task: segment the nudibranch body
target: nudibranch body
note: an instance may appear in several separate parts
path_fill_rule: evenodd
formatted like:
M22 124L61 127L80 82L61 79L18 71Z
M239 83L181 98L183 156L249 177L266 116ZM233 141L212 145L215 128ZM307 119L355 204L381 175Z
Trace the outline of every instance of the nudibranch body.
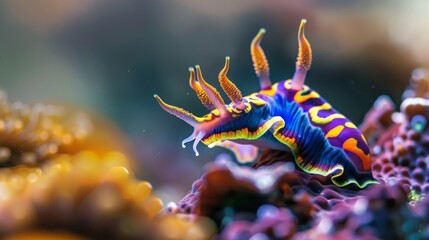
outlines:
M155 97L163 109L188 123L194 127L194 132L187 138L183 140L182 145L194 140L193 147L198 157L197 144L201 141L208 146L222 146L232 149L239 157L248 152L255 152L252 146L264 149L273 149L291 151L294 155L296 164L303 170L309 173L331 177L332 182L339 186L354 184L361 188L376 182L372 177L370 152L364 136L356 126L343 115L339 113L316 92L304 84L306 73L310 68L312 57L310 45L304 35L304 26L306 21L302 20L298 33L299 51L296 66L296 71L292 79L278 82L272 85L269 76L269 66L260 43L265 30L261 29L251 44L251 53L255 71L260 81L261 91L243 97L240 91L227 77L230 61L229 57L226 57L225 65L219 74L219 81L222 88L233 102L226 104L217 90L204 80L200 67L196 65L196 75L194 69L190 67L190 85L195 91L200 101L212 112L202 117L198 117L180 108L165 103L156 94Z

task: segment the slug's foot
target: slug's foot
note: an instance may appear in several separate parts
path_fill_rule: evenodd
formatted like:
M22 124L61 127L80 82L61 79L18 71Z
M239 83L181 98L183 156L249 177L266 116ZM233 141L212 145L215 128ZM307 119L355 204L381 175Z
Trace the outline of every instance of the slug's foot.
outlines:
M252 145L244 144L239 144L232 141L224 140L226 141L218 141L213 143L209 145L209 149L210 148L217 146L226 148L232 151L234 154L236 158L239 163L244 164L250 163L255 161L258 156L258 148Z
M268 166L278 162L291 162L295 164L294 159L292 152L288 151L269 149L267 149L262 151L260 155L256 161L252 166L252 167L257 168L264 166Z

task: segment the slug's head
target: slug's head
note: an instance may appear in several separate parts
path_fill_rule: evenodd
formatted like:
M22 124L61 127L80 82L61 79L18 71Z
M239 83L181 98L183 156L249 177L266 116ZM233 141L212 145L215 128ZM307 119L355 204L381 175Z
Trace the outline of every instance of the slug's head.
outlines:
M199 155L196 147L201 140L205 145L215 144L225 140L240 140L242 141L258 139L275 124L265 120L268 118L269 108L265 101L259 98L255 95L251 95L247 97L243 97L239 89L230 81L226 75L229 68L230 59L226 56L225 65L219 74L219 81L222 88L231 100L231 104L226 104L217 90L204 80L200 67L196 65L196 74L194 68L189 68L190 74L190 78L189 82L191 87L196 93L203 105L212 111L202 117L197 117L183 109L165 103L158 95L153 95L164 110L186 122L194 128L193 133L187 138L182 141L182 148L189 142L194 141L193 148L197 156Z
M229 57L226 57L225 65L218 76L221 87L232 101L227 106L217 90L206 82L203 77L199 66L196 66L196 74L194 69L190 67L190 86L196 93L203 105L212 112L202 117L197 117L183 109L167 104L156 95L154 96L163 109L181 119L194 127L193 133L187 138L182 141L182 146L188 142L194 141L193 146L196 155L199 155L196 146L201 141L207 145L215 145L225 140L234 140L239 143L247 143L251 140L253 145L265 147L273 147L272 139L263 137L268 130L274 133L285 125L284 120L278 116L270 116L270 112L269 105L255 94L243 98L240 91L226 76L229 68L230 61ZM298 33L298 38L299 48L295 73L293 77L291 87L294 89L299 90L303 88L307 70L310 68L312 56L310 45L304 35L304 26L307 20L303 19L301 22ZM261 90L272 90L269 69L269 65L264 52L260 45L262 38L265 33L265 29L261 29L251 43L250 50L256 75L259 78Z

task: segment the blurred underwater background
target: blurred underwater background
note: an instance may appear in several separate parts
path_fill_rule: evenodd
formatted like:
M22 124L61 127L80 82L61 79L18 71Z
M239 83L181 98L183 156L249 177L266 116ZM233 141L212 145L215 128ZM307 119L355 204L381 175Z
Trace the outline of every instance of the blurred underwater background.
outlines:
M191 148L181 149L180 141L193 131L187 124L166 114L153 99L153 94L157 93L170 103L181 106L199 116L207 113L188 86L188 67L200 64L207 80L217 86L216 78L224 63L224 56L231 56L230 78L245 95L258 91L258 80L254 73L249 51L249 43L261 27L267 30L263 45L270 65L272 80L277 81L290 78L294 72L297 46L296 34L300 20L305 17L308 21L306 34L312 45L313 53L313 65L307 77L307 84L317 91L338 110L357 124L361 123L365 114L379 95L386 94L398 105L413 68L429 66L428 1L391 1L387 4L373 1L337 1L226 0L210 1L188 0L127 0L123 1L103 0L32 0L0 0L0 88L6 92L10 102L21 101L28 104L39 102L61 104L84 110L106 124L114 141L120 142L121 148L133 162L136 176L149 181L153 186L157 195L165 202L180 200L186 193L194 180L199 178L204 171L204 165L220 153L228 151L223 149L209 149L203 145L199 146L200 156L196 158Z

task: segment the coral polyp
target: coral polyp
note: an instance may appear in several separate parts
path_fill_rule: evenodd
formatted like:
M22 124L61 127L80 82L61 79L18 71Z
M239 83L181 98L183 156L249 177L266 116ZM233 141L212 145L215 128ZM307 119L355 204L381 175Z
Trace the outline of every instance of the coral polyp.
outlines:
M310 45L304 34L304 26L307 20L302 20L298 33L299 48L295 72L292 79L271 84L268 61L260 44L265 31L261 29L252 42L250 48L255 71L260 81L261 91L243 97L240 90L228 79L227 74L230 64L230 58L226 56L225 65L219 74L219 83L232 102L226 105L219 92L204 80L200 67L196 66L197 75L190 67L190 85L195 91L202 104L212 111L203 117L197 117L183 109L167 104L156 95L155 97L162 108L194 127L193 133L182 142L183 147L186 142L194 141L193 146L195 152L198 157L197 145L200 141L209 146L220 146L231 149L236 153L239 160L244 159L248 160L251 154L255 159L257 151L244 145L252 145L262 150L271 149L293 153L296 165L307 173L316 174L328 177L335 185L340 186L354 185L361 188L377 182L372 176L370 151L364 136L356 126L343 115L339 113L315 91L304 84L307 72L310 68L312 60L312 53Z

